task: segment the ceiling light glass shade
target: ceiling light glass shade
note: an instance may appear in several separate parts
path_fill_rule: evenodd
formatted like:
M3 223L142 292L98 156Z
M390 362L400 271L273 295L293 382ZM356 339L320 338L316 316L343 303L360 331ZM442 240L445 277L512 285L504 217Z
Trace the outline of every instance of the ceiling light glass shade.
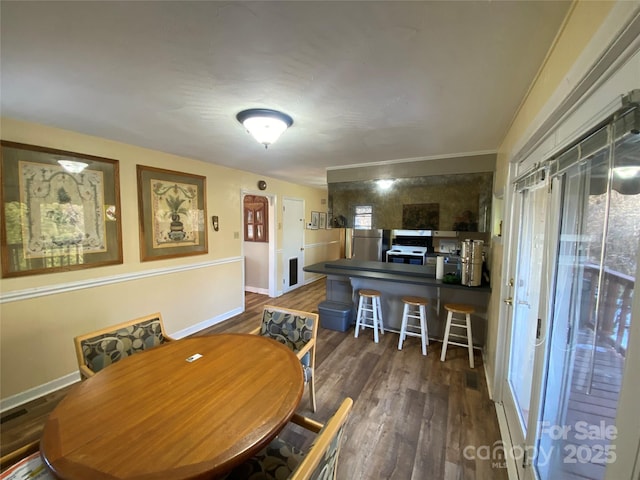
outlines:
M61 165L64 170L70 173L79 173L83 171L88 165L87 163L69 160L58 160L59 165Z
M263 109L248 109L237 114L236 118L259 143L264 144L266 148L277 140L285 130L293 124L293 119L288 115L275 110Z

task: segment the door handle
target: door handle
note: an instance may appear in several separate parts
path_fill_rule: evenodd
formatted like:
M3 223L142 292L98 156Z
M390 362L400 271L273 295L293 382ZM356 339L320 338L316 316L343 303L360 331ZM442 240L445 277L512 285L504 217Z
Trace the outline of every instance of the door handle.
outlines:
M513 306L513 298L511 297L508 298L503 300L504 303L511 306L512 304Z

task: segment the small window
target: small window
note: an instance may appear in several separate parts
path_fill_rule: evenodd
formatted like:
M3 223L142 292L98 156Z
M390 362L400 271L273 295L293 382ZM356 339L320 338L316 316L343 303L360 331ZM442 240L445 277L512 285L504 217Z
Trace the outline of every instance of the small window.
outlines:
M355 206L354 227L356 229L372 229L372 206Z
M268 242L268 199L265 197L248 195L244 197L244 215L245 241L256 242Z

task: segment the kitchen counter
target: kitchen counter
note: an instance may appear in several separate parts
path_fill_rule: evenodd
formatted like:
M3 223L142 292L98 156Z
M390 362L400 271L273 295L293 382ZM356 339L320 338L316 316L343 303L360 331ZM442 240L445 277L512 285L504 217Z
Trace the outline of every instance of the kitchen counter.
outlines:
M441 280L435 279L435 265L417 265L346 259L340 259L334 261L317 263L303 268L304 271L323 274L391 281L399 283L406 283L447 288L488 292L492 291L489 285L474 287L445 283ZM454 264L445 264L444 273L455 272L458 267Z
M345 259L340 259L335 261L323 262L304 267L304 271L325 275L327 279L327 300L352 304L354 312L354 324L358 297L357 291L364 288L379 290L382 295L381 299L385 331L399 332L403 305L400 298L405 295L426 297L429 302L427 317L429 339L442 340L446 318L446 312L442 306L446 303L464 303L473 305L477 312L472 317L474 345L479 348L484 347L486 324L486 311L491 290L489 285L473 287L445 283L435 279L435 265L416 265ZM445 263L445 273L456 271L458 265ZM371 332L369 328L362 333Z

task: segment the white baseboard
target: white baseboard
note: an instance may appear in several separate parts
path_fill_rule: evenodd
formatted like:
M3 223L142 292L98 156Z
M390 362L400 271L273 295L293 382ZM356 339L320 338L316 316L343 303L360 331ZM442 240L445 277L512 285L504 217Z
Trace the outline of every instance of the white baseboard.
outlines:
M514 455L512 455L513 449L507 423L505 412L502 404L494 403L498 420L499 427L505 455L505 459L509 480L519 480Z
M486 357L486 353L484 349L485 348L482 349L483 367L488 393L489 399L493 401L493 383L491 378L489 377L486 366L487 364Z
M7 411L56 391L80 381L80 375L78 371L76 371L54 380L0 400L0 413Z
M324 278L327 276L323 274L315 274L305 280L304 285L308 285L322 278Z
M265 295L269 296L269 289L261 288L257 287L245 286L244 289L247 293L248 292Z
M229 311L217 316L210 319L205 320L187 328L176 332L168 333L173 338L178 339L183 338L215 325L244 312L243 308L240 307L233 310Z
M49 382L0 400L0 413L12 409L29 402L79 381L80 381L80 373L76 371ZM243 312L243 308L240 307L194 325L188 328L175 332L168 333L172 338L179 339L193 334L222 322Z

